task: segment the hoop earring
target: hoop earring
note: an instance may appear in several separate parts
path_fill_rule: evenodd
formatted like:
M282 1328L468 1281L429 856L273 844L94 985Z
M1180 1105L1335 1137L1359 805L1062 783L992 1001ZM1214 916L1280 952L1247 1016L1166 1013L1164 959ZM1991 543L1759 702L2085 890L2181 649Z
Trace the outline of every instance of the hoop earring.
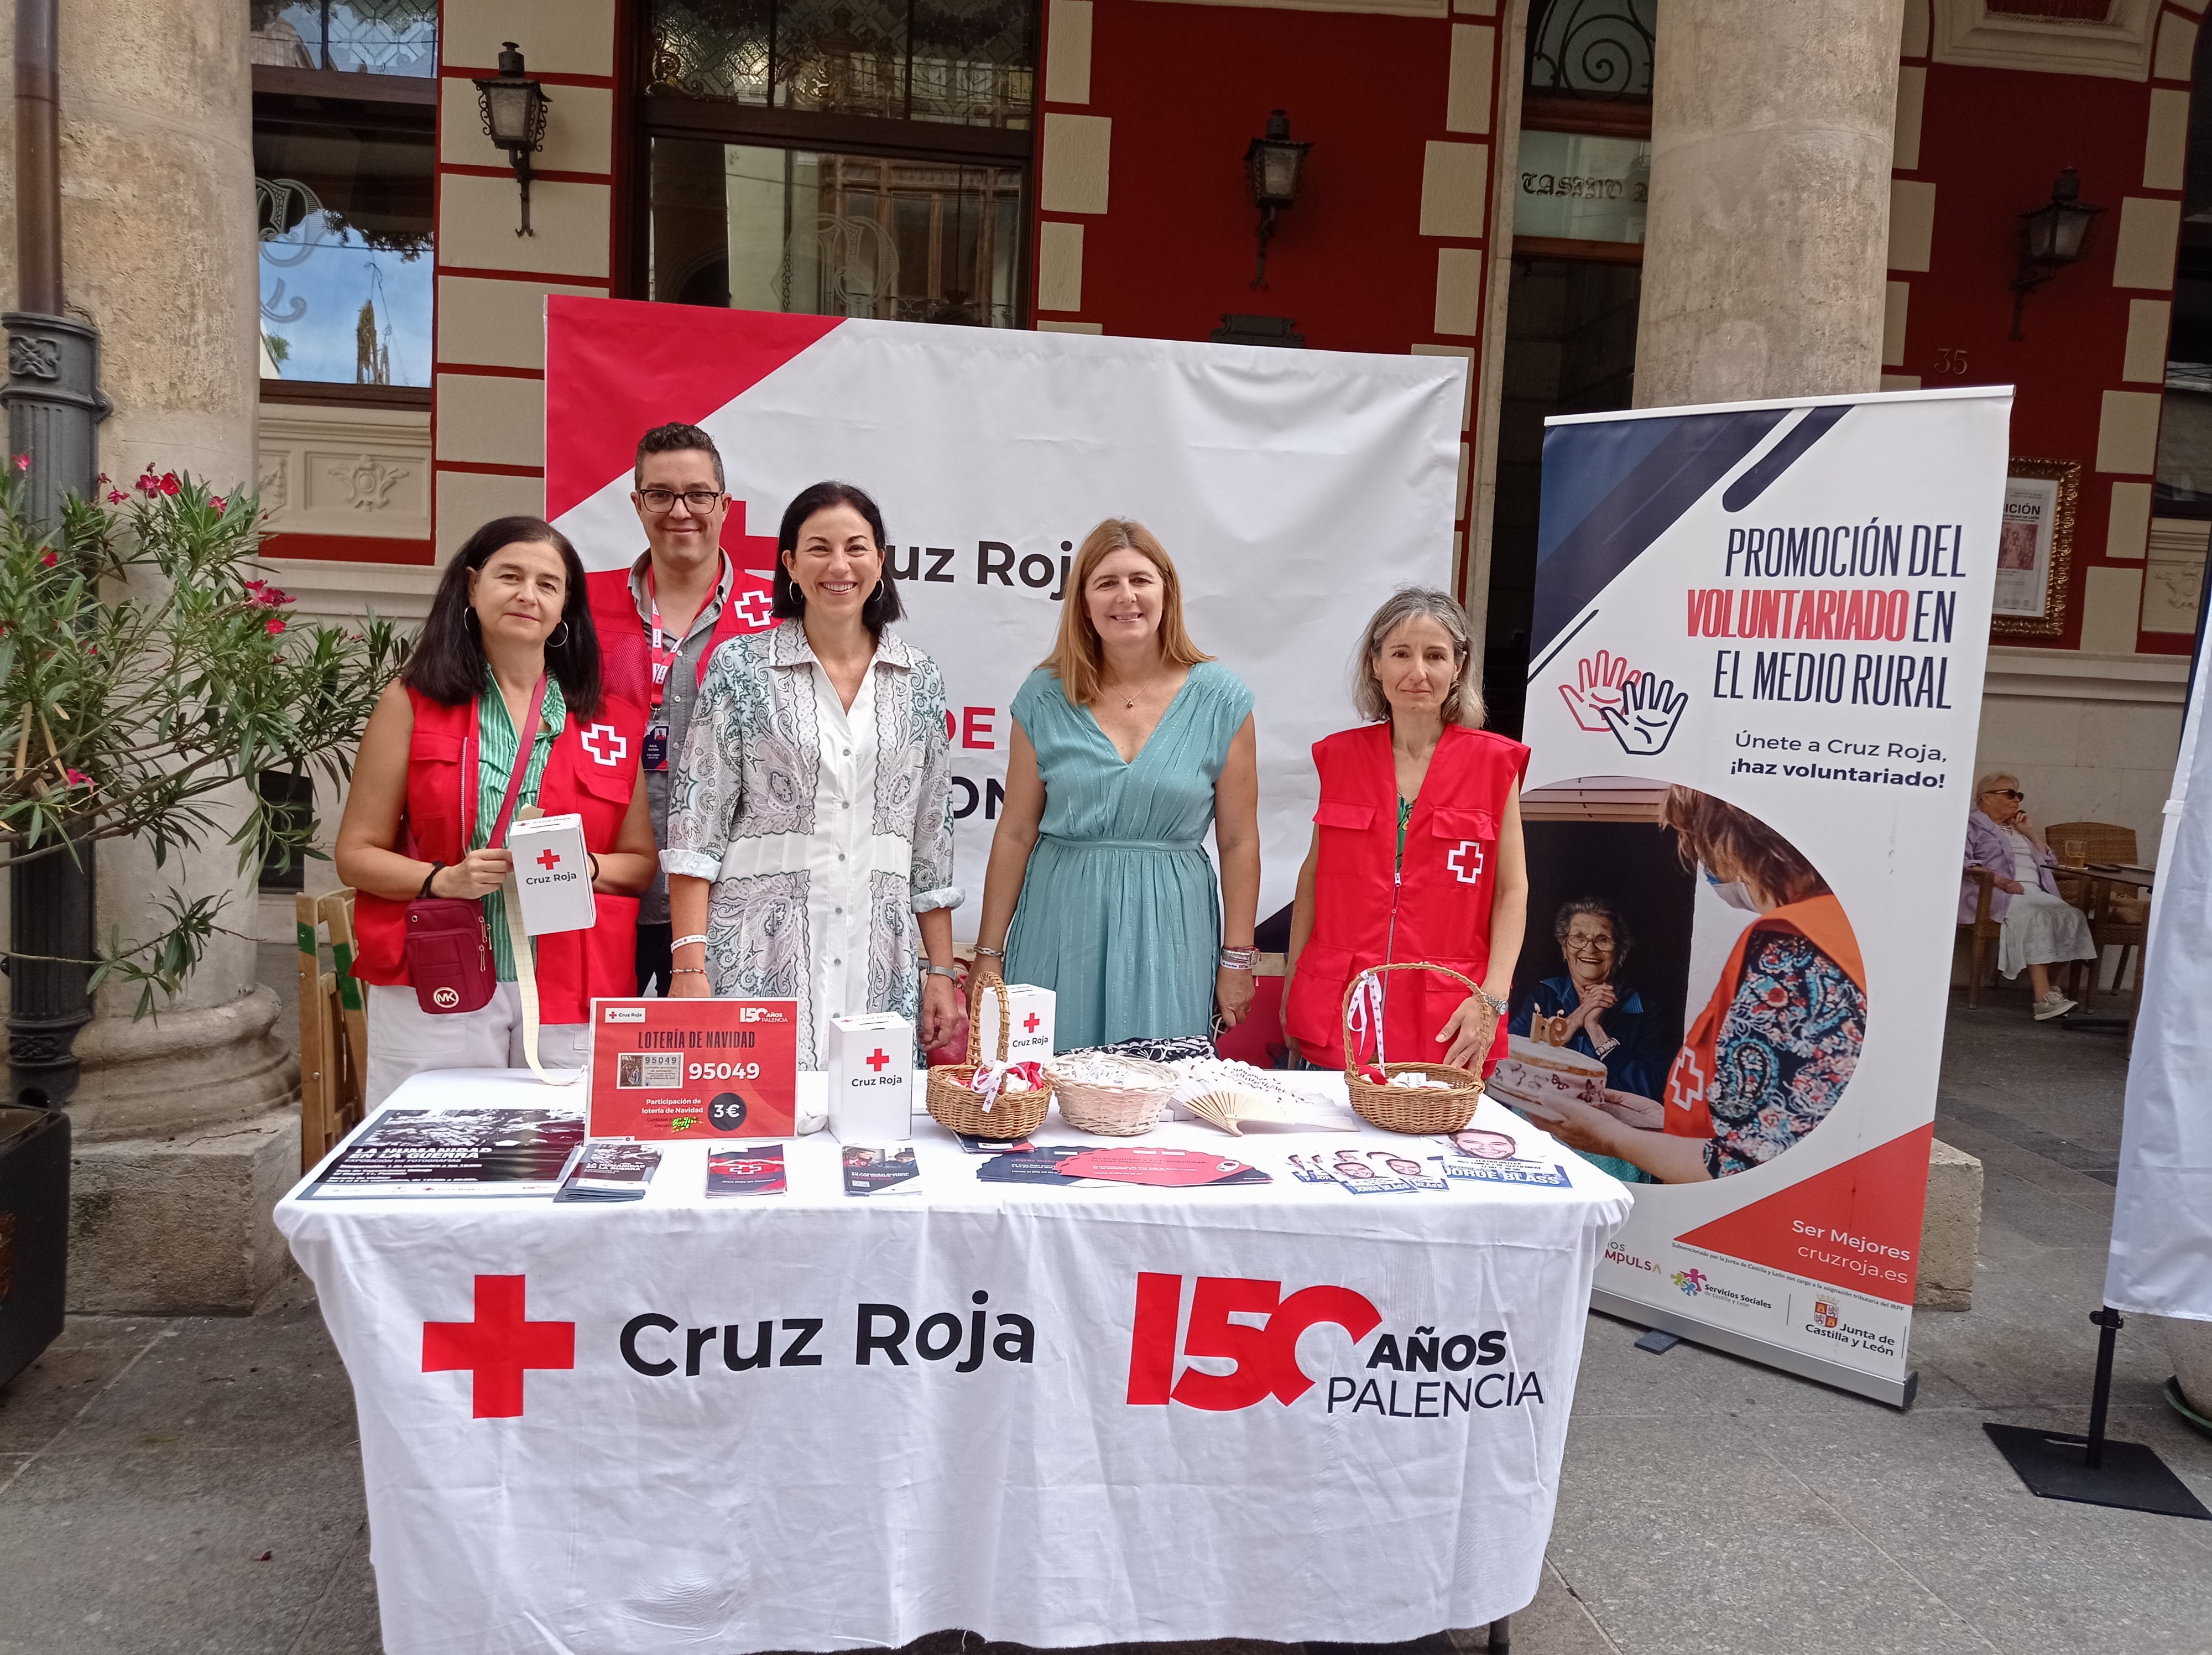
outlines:
M568 641L568 627L564 617L556 630L562 635L557 638L549 637L547 641L547 648L557 648L565 646Z
M470 624L477 623L477 616L472 606L465 606L465 627Z

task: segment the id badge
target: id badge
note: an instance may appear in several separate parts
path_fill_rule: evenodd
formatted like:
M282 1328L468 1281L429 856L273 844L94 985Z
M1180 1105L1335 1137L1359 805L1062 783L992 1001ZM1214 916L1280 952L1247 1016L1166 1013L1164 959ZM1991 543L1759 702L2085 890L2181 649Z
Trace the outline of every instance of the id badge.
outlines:
M650 722L645 733L641 752L641 765L647 771L659 771L666 769L669 739L669 724L664 720Z

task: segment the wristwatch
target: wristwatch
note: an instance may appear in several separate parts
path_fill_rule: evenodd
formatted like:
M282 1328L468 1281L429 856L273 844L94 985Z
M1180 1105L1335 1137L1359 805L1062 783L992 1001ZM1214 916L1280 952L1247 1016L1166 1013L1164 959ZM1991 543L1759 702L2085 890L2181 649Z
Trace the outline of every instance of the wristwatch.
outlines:
M1492 1011L1495 1015L1502 1018L1508 1012L1508 1003L1504 1000L1494 997L1479 986L1474 992Z
M957 982L958 975L953 969L926 962L923 968L925 975L942 977Z

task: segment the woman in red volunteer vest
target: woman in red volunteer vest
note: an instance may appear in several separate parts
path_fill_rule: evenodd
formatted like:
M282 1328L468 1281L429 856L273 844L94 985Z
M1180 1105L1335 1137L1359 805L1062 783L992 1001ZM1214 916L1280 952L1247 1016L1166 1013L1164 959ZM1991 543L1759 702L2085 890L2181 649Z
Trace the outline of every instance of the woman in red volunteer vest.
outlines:
M1817 1127L1836 1104L1854 1070L1866 1026L1866 978L1854 931L1826 881L1786 840L1747 813L1706 794L1676 786L1669 791L1662 819L1675 831L1683 862L1697 867L1721 900L1756 916L1735 943L1709 1001L1693 1022L1670 1068L1662 1100L1609 1090L1603 1107L1564 1101L1553 1132L1569 1146L1624 1159L1667 1183L1701 1181L1747 1170L1783 1153Z
M1321 782L1312 844L1298 879L1290 937L1291 977L1285 994L1285 1031L1308 1061L1331 1068L1343 1064L1343 993L1359 973L1377 964L1424 962L1448 966L1480 986L1475 995L1442 973L1389 972L1353 1002L1363 1060L1443 1062L1487 1071L1505 1050L1502 1022L1525 924L1528 882L1517 796L1529 750L1480 727L1483 712L1465 611L1445 593L1411 588L1395 593L1370 620L1354 666L1354 702L1372 723L1328 736L1312 748Z
M517 763L524 772L514 809L581 814L599 919L592 929L545 935L533 946L543 1061L578 1068L587 1057L589 999L633 994L636 895L648 885L658 860L639 763L645 709L601 692L600 664L579 560L568 540L542 519L495 519L472 535L446 569L418 643L401 678L381 695L360 746L335 854L337 873L357 891L356 977L368 985L366 1102L374 1107L412 1073L432 1068L519 1067L523 1062L523 1013L501 895L513 868L510 852L490 843ZM418 897L481 900L500 982L491 1001L474 1012L434 1014L418 1005L404 952L404 910Z

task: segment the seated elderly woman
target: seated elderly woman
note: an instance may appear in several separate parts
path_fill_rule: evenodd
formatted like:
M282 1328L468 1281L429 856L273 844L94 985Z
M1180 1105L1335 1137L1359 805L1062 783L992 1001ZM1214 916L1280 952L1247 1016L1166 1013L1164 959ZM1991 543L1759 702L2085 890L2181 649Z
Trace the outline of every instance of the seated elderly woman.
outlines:
M2057 1018L2076 1005L2053 985L2048 967L2055 964L2098 958L2086 916L2059 896L2053 872L2057 859L2024 809L2024 796L2018 777L1999 772L1984 776L1975 785L1975 807L1968 816L1958 923L1971 924L1977 916L1979 888L1972 870L1984 867L1995 874L1990 916L2002 922L1998 966L2006 979L2016 978L2024 965L2028 970L2034 995L2033 1015L2039 1021Z
M1648 1097L1659 1095L1673 1047L1634 987L1620 977L1635 940L1623 918L1609 902L1583 896L1560 904L1553 928L1565 969L1557 976L1538 981L1516 997L1510 1027L1512 1035L1540 1038L1596 1059L1605 1065L1607 1087ZM1618 1158L1593 1156L1605 1169L1627 1182L1650 1181L1648 1173Z

